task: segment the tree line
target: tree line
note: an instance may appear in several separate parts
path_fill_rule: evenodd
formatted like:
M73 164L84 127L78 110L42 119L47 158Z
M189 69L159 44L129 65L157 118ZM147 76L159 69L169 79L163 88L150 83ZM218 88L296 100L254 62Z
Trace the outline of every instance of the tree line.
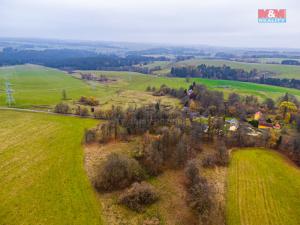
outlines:
M34 50L18 50L11 48L4 48L0 53L0 66L24 64L28 63L35 64L62 69L67 69L96 70L137 70L137 68L132 66L139 64L144 64L158 60L161 61L165 61L169 59L162 57L156 58L137 55L128 55L123 57L115 55L106 55L84 50L60 49L49 49L40 51Z
M286 65L300 65L300 62L297 60L282 60L281 64Z
M196 67L187 66L181 67L171 67L171 75L177 77L198 77L210 79L234 80L238 81L249 82L278 86L291 88L300 89L300 80L296 79L279 78L271 77L274 74L271 72L261 72L256 69L253 69L249 71L246 71L242 69L235 69L225 65L221 66L209 66L202 64Z

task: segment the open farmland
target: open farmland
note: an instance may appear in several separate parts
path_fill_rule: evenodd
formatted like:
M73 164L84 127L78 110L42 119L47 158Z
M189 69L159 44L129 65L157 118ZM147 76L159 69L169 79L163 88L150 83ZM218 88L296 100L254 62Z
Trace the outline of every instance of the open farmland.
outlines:
M295 225L299 224L300 218L300 201L299 197L300 183L300 171L290 162L289 162L276 152L270 150L256 149L241 149L233 152L229 171L227 201L227 224L232 225L255 225L259 224L280 225Z
M300 98L300 90L275 86L259 84L244 82L224 80L216 80L197 78L191 78L189 83L186 82L186 79L182 78L159 77L150 75L145 75L136 73L120 72L94 71L88 71L99 75L103 75L117 79L119 82L112 84L107 84L103 85L103 88L112 89L143 91L149 86L154 86L158 89L163 83L170 87L177 88L186 88L194 81L201 84L206 85L209 89L219 90L225 93L225 97L226 96L233 91L245 95L254 95L262 99L269 97L271 97L275 99L287 92L292 94Z
M13 107L26 108L50 109L62 100L62 91L66 90L68 101L71 104L82 96L94 96L98 98L102 107L109 108L112 104L126 106L138 106L142 104L155 102L159 98L154 98L150 93L146 93L145 90L147 86L148 77L137 73L121 72L114 73L105 72L105 74L118 74L119 76L117 82L108 84L92 83L81 80L66 74L65 72L54 69L32 65L26 65L22 66L4 67L0 68L0 106L6 106L5 81L9 81L12 85L14 99L16 103ZM178 100L167 97L161 97L162 104L175 105L179 105Z
M75 99L80 97L82 95L92 95L91 87L79 80L73 78L58 70L34 65L27 65L23 66L4 67L0 68L0 89L5 90L5 80L10 82L14 91L13 95L16 101L16 107L25 108L29 108L33 106L47 107L55 104L61 101L62 95L62 90L65 89L69 98ZM0 105L5 105L5 93L4 91L0 93ZM100 90L96 90L98 96L104 93Z
M95 198L94 192L87 178L83 168L83 151L81 145L84 129L96 125L94 120L40 114L8 111L0 111L0 116L1 120L0 127L0 184L1 188L0 195L0 224L51 224L55 225L60 224L102 224L100 216L101 209Z
M187 88L193 81L205 85L211 89L223 91L226 96L233 91L245 95L253 95L258 96L261 100L268 97L276 98L288 92L300 98L300 90L292 89L281 87L234 81L217 80L213 80L197 78L190 79L188 84L184 78L179 78L161 77L130 72L92 71L81 71L85 73L91 72L97 75L104 75L117 80L111 83L89 82L78 79L76 75L72 76L58 70L49 68L31 65L24 66L4 67L0 69L0 106L6 106L5 85L7 79L12 85L14 91L13 95L16 101L15 107L24 108L31 108L52 109L54 105L62 101L62 90L66 90L67 94L68 102L72 104L82 96L95 96L100 101L100 105L104 108L110 108L112 104L126 106L137 106L152 103L160 99L163 104L177 106L179 103L177 99L166 97L153 97L152 94L145 91L148 86L153 86L157 88L164 84L174 88Z

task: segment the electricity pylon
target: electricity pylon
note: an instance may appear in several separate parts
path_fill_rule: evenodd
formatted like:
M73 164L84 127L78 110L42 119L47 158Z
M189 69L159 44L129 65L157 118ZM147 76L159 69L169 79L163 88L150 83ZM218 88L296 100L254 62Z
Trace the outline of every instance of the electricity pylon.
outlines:
M16 102L15 101L12 94L13 92L12 88L11 90L11 85L9 81L6 81L5 83L6 89L6 93L7 99L6 97L6 102L9 107L11 107L12 104Z

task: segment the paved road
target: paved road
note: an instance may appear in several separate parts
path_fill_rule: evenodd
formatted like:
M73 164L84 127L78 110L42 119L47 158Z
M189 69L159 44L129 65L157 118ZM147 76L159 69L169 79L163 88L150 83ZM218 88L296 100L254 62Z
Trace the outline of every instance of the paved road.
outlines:
M95 119L94 118L93 116L82 116L71 114L63 114L57 113L50 111L35 110L31 109L14 108L12 107L0 107L0 110L4 110L19 111L24 112L41 113L54 115L65 116L73 117L86 118L91 118Z

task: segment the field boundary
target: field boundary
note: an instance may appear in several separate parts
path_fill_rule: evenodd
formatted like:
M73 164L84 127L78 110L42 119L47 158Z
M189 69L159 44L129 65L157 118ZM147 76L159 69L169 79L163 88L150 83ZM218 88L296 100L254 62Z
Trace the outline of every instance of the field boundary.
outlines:
M5 110L16 111L25 112L38 113L42 113L46 114L55 115L71 117L86 118L95 119L95 117L91 116L82 116L71 114L65 114L57 113L49 111L36 110L28 109L15 108L7 107L0 107L0 110Z

